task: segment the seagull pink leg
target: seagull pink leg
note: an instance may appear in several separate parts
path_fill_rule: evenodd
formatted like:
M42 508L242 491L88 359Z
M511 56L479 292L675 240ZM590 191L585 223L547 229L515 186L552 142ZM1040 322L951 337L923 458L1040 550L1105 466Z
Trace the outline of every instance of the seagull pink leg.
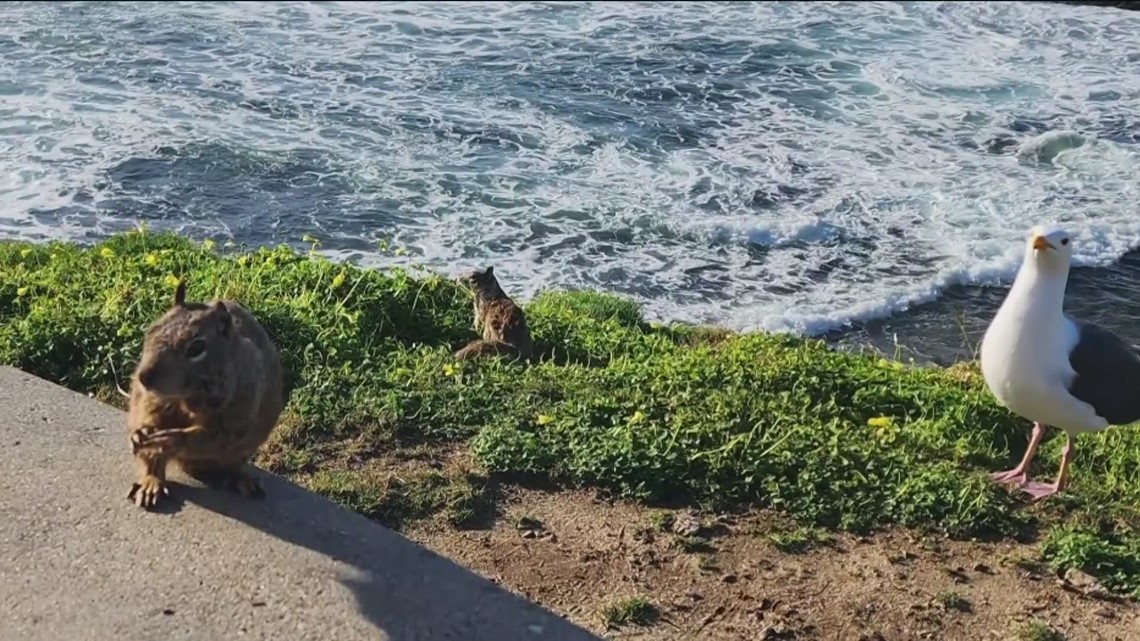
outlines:
M1066 432L1066 442L1062 449L1062 456L1059 473L1054 483L1029 482L1020 489L1031 496L1034 501L1039 501L1055 494L1065 489L1068 483L1070 462L1072 458L1074 448L1071 436Z
M1003 483L1012 483L1019 488L1027 482L1027 472L1035 456L1037 448L1045 433L1045 426L1035 421L1027 449L1020 463L1013 469L992 474L991 479L996 482Z

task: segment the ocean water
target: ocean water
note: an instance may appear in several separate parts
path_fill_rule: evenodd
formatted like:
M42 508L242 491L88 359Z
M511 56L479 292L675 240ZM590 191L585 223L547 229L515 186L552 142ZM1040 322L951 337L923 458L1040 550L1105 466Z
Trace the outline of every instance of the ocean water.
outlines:
M1074 231L1085 299L1109 312L1136 297L1124 259L1140 242L1140 15L1115 10L1040 3L890 2L674 3L75 3L0 4L0 237L93 239L143 223L222 241L296 244L311 233L331 256L375 266L416 262L446 272L491 264L510 293L524 300L545 288L599 288L636 297L652 317L820 335L845 332L876 337L948 327L947 304L981 322L1015 272L1027 229L1039 222L1061 222ZM1117 274L1118 290L1098 296L1097 270ZM382 241L406 248L400 255L378 249Z

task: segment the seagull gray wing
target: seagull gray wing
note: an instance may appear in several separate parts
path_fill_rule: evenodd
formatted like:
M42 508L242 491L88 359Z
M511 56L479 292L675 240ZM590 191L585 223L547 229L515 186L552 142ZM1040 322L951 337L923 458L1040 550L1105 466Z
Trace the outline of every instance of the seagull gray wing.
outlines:
M1096 414L1112 425L1124 425L1140 420L1140 354L1135 347L1129 344L1115 334L1092 323L1075 321L1078 331L1078 341L1070 353L1069 361L1076 374L1069 387L1069 392L1075 397L1092 406Z

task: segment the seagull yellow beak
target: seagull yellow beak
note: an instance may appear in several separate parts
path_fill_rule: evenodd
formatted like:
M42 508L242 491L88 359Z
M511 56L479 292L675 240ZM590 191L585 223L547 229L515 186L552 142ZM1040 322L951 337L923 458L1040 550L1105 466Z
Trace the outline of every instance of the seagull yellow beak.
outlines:
M1046 239L1044 236L1038 235L1033 238L1033 248L1036 250L1055 249Z

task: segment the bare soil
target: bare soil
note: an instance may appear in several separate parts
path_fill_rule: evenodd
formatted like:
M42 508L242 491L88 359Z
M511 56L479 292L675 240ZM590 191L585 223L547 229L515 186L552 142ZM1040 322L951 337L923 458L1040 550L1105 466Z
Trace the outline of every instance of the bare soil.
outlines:
M663 523L662 512L624 502L605 501L588 492L549 492L514 487L500 490L494 523L481 523L476 529L460 530L436 518L407 527L404 535L608 639L669 640L823 640L882 641L936 640L1140 641L1140 605L1115 599L1080 584L1080 576L1065 580L1038 563L1034 544L961 542L898 531L867 537L840 536L800 553L781 553L769 535L793 530L778 515L759 513L719 517L682 511L672 512L674 524ZM604 613L609 606L628 604L633 597L647 598L652 614L635 623L612 624Z
M961 541L899 529L864 537L805 529L776 513L760 511L730 514L699 513L690 509L666 510L601 497L596 492L471 482L472 466L465 448L436 446L372 448L362 457L351 442L335 445L340 458L323 462L323 469L342 468L384 481L398 498L376 516L409 538L609 640L791 641L1140 641L1140 603L1114 597L1081 572L1063 578L1040 562L1037 543ZM447 479L458 492L432 497L417 481L433 475ZM271 442L260 461L271 470L280 454Z

